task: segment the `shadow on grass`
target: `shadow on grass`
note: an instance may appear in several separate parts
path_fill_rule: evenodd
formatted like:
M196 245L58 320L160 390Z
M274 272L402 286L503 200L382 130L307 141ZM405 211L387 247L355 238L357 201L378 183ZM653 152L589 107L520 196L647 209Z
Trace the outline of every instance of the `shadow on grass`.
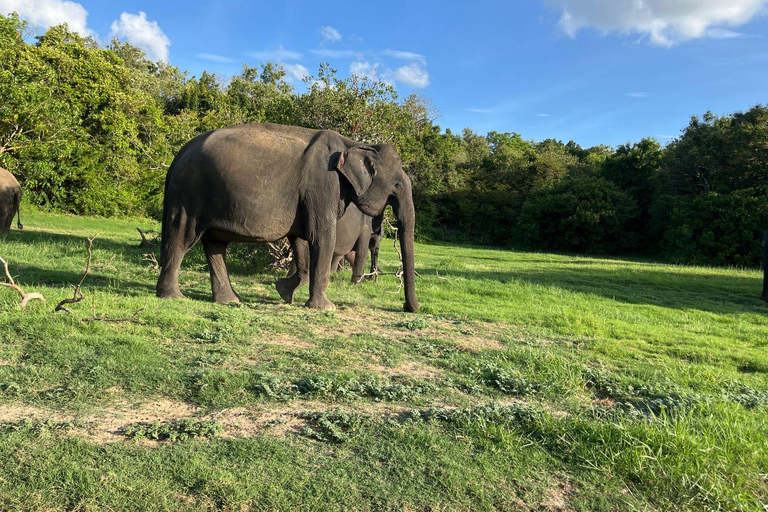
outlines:
M419 269L421 275L434 275L437 270L443 278L460 277L470 281L492 280L504 284L520 282L547 287L559 288L575 293L600 296L628 304L646 304L675 309L691 309L727 314L750 312L764 314L768 312L766 304L758 300L762 284L758 277L730 276L671 271L667 268L646 268L640 269L628 267L615 269L595 268L585 265L580 268L562 268L557 261L552 261L550 270L521 268L517 271L494 272L488 271L444 270L432 268Z

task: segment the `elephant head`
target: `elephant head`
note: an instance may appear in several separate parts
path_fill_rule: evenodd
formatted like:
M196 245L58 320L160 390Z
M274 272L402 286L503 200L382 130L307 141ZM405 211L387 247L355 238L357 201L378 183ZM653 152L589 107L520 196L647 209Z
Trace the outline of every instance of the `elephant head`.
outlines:
M338 157L335 169L346 178L353 190L352 200L363 213L372 217L380 216L387 205L391 205L398 221L402 256L405 297L404 311L416 312L420 306L415 294L414 236L415 212L413 201L411 180L402 169L402 163L394 146L387 144L370 146L354 146L342 152Z

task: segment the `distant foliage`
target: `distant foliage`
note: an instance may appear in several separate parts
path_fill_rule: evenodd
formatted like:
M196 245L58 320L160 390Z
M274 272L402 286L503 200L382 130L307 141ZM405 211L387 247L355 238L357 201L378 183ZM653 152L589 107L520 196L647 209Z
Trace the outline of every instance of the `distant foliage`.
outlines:
M567 180L553 188L541 190L526 199L517 223L518 236L522 244L528 247L541 249L574 252L601 253L619 253L634 248L636 241L630 229L630 224L638 215L637 205L627 194L611 183L599 178L586 177Z
M66 25L52 27L36 37L26 22L14 14L0 17L0 164L19 177L27 200L41 208L83 214L161 216L165 171L181 146L200 133L229 125L268 122L334 130L361 143L394 143L413 182L417 217L416 236L422 239L523 247L539 250L602 253L638 252L699 264L755 266L759 263L759 232L768 228L765 211L768 194L768 108L759 105L730 115L695 117L665 149L652 137L612 148L601 145L589 148L552 139L535 142L513 132L478 134L468 128L457 134L435 125L436 112L427 99L414 94L402 99L391 85L366 77L354 76L342 79L328 64L320 64L316 75L307 78L300 94L286 78L286 70L278 64L244 65L239 74L226 78L204 71L198 78L168 64L149 61L141 49L115 39L106 47L69 31Z

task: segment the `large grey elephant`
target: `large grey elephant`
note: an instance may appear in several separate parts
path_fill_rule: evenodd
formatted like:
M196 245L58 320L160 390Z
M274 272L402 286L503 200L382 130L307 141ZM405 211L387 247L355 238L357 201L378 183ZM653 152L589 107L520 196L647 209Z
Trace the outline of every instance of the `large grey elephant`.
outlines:
M763 271L764 269L763 288L762 293L760 299L764 301L768 302L768 231L765 231L763 239Z
M390 204L400 226L404 273L405 311L414 312L419 309L414 282L414 227L415 217L410 180L402 169L401 161L394 146L387 144L363 145L332 131L271 124L233 126L205 133L188 142L176 155L166 177L162 225L161 270L156 289L157 296L165 298L183 297L178 282L180 266L185 253L202 239L209 267L214 302L223 303L240 300L229 280L225 260L227 246L231 242L272 241L285 236L307 240L309 261L303 260L307 255L299 251L297 265L309 268L310 292L306 307L331 310L335 306L325 297L336 239L336 223L352 203L365 214L375 218Z
M22 193L21 187L16 179L10 172L3 168L0 168L0 232L5 233L9 233L14 216L18 216L17 221L17 225L18 229L23 229L20 219L20 205Z
M382 235L382 224L383 214L373 218L361 212L354 204L350 203L347 207L345 213L337 220L335 244L330 272L336 271L344 258L353 264L352 277L352 283L359 283L362 279L368 251L372 254L371 273L378 267L378 254L379 246ZM286 277L278 280L276 286L279 293L286 302L293 303L295 291L306 284L309 280L309 269L305 264L311 261L308 243L304 240L291 236L290 241L294 258L291 269ZM304 263L299 266L298 262Z

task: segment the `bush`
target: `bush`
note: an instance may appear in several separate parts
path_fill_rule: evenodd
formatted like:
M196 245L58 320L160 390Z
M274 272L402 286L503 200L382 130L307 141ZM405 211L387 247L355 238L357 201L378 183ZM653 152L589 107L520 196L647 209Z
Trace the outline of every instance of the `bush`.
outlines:
M636 235L630 231L630 226L639 213L636 203L615 185L601 178L579 177L567 180L550 189L541 190L528 197L523 205L517 224L517 238L522 245L540 250L552 250L593 253L617 253L629 251L636 246Z
M762 260L761 234L768 228L768 200L754 189L745 189L726 194L709 193L691 197L676 198L672 203L668 224L663 236L662 244L666 253L677 262L693 264L714 265L759 266Z

